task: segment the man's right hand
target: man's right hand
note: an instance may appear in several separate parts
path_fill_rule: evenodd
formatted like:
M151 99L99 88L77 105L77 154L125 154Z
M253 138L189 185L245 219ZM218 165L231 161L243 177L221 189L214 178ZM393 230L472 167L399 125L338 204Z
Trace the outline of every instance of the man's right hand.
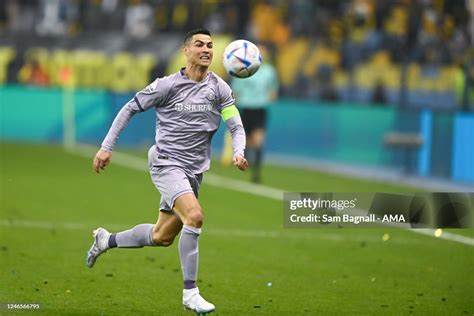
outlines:
M100 170L104 170L107 165L109 164L111 159L112 153L104 150L100 149L95 156L93 162L93 168L96 173L100 173Z

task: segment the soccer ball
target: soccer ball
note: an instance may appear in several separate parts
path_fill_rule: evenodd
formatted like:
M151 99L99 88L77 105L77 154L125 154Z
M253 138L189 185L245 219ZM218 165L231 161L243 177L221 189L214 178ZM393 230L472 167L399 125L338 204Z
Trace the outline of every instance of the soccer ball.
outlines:
M256 73L260 66L262 62L262 58L259 50L257 46L251 42L247 40L237 40L230 43L225 49L223 59L223 63L226 70L229 75L239 78L246 78L251 76Z

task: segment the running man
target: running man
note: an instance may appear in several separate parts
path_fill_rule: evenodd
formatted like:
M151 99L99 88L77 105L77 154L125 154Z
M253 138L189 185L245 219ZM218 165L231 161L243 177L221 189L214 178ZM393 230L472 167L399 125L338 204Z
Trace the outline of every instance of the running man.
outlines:
M203 223L203 211L197 199L203 173L210 168L210 156L211 138L218 128L222 117L231 133L233 142L233 164L242 171L247 170L248 164L244 156L246 137L239 113L235 106L231 88L219 77L208 69L213 59L213 45L210 32L204 29L197 29L188 33L184 39L182 50L186 57L186 67L169 76L157 79L144 89L137 93L119 112L93 161L93 169L98 173L110 163L113 149L120 134L134 114L154 108L157 116L156 131L156 143L148 152L149 168L152 181L161 194L160 209L157 224L141 224L123 232L111 233L102 227L93 231L94 242L87 254L86 261L87 266L92 268L100 255L112 248L140 248L146 246L170 246L180 231L179 252L184 281L183 306L200 314L215 311L215 306L202 297L196 284L198 268L198 241Z

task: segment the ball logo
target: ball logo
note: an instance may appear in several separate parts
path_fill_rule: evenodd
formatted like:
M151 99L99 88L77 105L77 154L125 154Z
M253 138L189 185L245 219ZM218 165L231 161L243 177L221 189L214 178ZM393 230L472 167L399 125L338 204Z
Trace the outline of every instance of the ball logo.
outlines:
M261 54L257 46L251 42L246 40L237 40L230 43L225 49L223 59L223 64L228 74L234 77L241 78L246 78L251 76L256 73L260 66L262 62Z

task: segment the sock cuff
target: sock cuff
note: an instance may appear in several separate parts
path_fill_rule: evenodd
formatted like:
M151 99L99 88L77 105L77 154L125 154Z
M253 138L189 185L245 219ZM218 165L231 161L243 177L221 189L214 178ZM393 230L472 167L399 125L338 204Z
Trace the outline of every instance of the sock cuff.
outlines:
M150 245L153 246L157 246L157 245L154 241L153 237L154 227L155 225L154 224L150 224L151 226L148 236Z
M111 248L116 248L117 246L116 238L116 234L111 234L108 241L108 247Z
M187 225L183 225L183 232L192 234L199 235L201 234L201 228L197 228Z

